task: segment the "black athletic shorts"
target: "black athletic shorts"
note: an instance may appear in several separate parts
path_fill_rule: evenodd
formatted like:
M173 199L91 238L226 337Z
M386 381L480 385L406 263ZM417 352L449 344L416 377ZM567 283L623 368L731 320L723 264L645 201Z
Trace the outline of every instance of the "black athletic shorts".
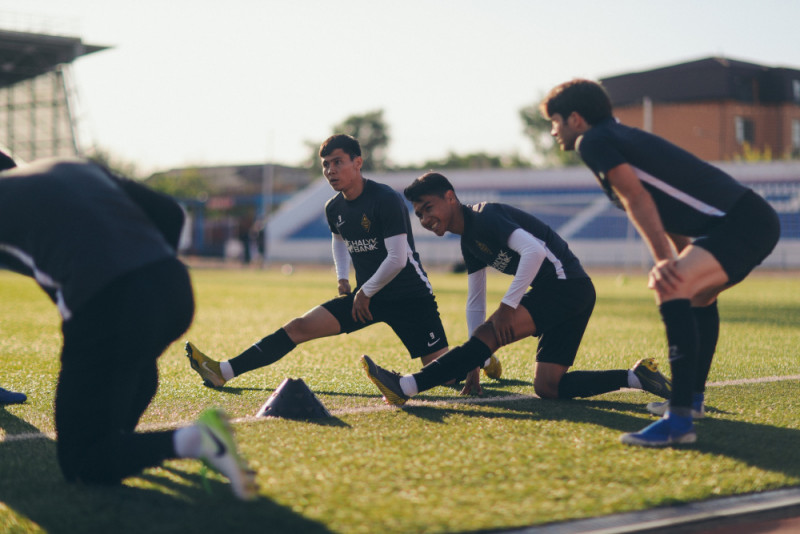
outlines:
M777 214L767 201L751 190L743 195L733 207L709 233L694 240L693 244L710 252L720 264L728 276L728 285L733 285L741 281L772 252L780 236L780 222Z
M339 322L342 333L351 333L378 322L382 322L390 326L409 352L411 358L419 358L447 347L448 343L440 317L437 304L433 295L411 299L386 301L374 300L370 301L370 311L374 320L367 323L356 322L351 315L355 293L340 296L322 304Z
M569 367L573 364L585 330L594 308L596 295L592 281L588 278L561 280L535 285L522 297L521 304L530 314L536 327L535 337L539 337L536 361L541 362L553 363Z

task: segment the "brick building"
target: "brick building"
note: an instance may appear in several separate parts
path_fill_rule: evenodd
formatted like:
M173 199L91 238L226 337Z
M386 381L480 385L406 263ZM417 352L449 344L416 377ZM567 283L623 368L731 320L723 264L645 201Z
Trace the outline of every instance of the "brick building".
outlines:
M620 75L601 79L612 100L616 117L625 124L651 131L690 151L705 160L726 161L745 158L746 149L759 156L773 159L800 158L800 70L780 67L770 67L741 61L712 57L647 71Z

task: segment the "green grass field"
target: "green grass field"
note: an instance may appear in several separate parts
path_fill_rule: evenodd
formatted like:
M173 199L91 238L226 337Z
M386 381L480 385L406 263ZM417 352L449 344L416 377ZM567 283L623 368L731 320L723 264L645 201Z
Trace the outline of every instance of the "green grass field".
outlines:
M240 447L258 473L259 499L248 504L235 500L225 480L211 471L204 483L199 461L175 460L127 480L121 488L70 486L63 481L55 459L52 408L61 339L57 311L30 279L0 271L0 386L28 393L28 403L0 408L0 532L289 532L394 533L486 531L588 517L800 485L800 357L800 282L794 274L758 275L723 295L721 337L707 392L708 418L697 423L699 443L681 448L651 451L620 445L618 436L652 422L643 405L657 398L639 391L623 391L583 400L545 402L532 395L534 339L501 349L504 379L484 382L486 396L464 400L451 388L440 387L418 396L405 409L387 408L359 366L358 357L366 352L382 365L404 372L418 369L388 327L379 324L361 332L307 343L273 366L239 377L220 390L204 388L183 355L183 340L190 339L210 355L224 360L334 294L334 274L329 270L298 267L290 277L270 270L192 270L198 309L192 329L160 358L161 382L157 396L140 424L146 430L190 423L205 407L220 406L235 419ZM643 276L620 277L596 273L598 302L576 362L576 369L626 368L642 357L655 357L666 370L663 328ZM332 418L307 422L252 416L286 377L302 378L331 412ZM466 277L434 271L431 275L451 346L464 342ZM511 278L491 275L489 306L498 302ZM796 378L773 381L748 380L792 376Z

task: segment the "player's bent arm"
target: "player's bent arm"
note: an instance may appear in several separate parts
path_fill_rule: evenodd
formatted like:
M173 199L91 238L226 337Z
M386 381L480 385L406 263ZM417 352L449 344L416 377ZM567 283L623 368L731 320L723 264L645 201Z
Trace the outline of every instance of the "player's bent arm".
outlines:
M370 298L391 281L406 265L408 258L409 247L407 239L407 234L404 233L385 238L384 241L387 251L387 256L379 266L375 273L363 284L361 290L366 296Z
M515 276L501 302L516 310L520 302L538 272L546 256L546 251L542 243L525 230L518 228L509 236L508 247L520 254L520 261Z
M486 268L484 268L468 275L468 290L466 308L466 318L469 335L472 336L477 328L486 321Z
M644 187L631 166L626 162L608 171L608 181L621 201L631 221L647 244L656 263L660 261L674 259L674 253L656 206L650 194Z

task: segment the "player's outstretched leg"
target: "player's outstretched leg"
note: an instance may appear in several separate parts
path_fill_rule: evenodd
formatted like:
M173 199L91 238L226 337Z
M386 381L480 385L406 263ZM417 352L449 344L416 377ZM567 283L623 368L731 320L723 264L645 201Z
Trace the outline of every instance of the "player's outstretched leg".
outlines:
M680 417L667 412L665 416L657 421L651 424L639 432L633 433L628 433L621 436L620 441L625 444L648 447L662 447L671 445L695 443L697 437L693 425L691 417Z
M489 378L494 379L500 379L502 375L502 365L500 360L496 355L492 354L487 365L483 367L483 371L485 375Z
M206 386L211 387L221 387L226 383L226 379L222 375L219 362L215 361L208 357L200 351L190 342L186 342L185 347L186 355L190 362L192 369L196 371L202 378Z
M666 399L670 398L672 386L671 381L661 374L654 359L650 358L647 358L637 361L632 370L641 383L643 389L649 392Z
M691 411L693 419L700 419L705 417L704 393L694 393L692 397L692 404ZM662 402L652 402L647 404L646 408L648 412L654 415L662 416L669 410L669 401L664 401Z
M3 388L0 388L0 405L9 404L16 404L23 403L27 400L27 396L23 393L7 390Z
M199 456L205 463L228 478L231 484L233 492L239 499L248 500L255 498L258 489L255 479L255 472L249 469L246 460L238 453L233 433L226 416L222 411L215 409L210 409L203 412L198 419L196 425L201 435L201 446Z
M410 397L404 393L400 385L401 374L395 372L386 370L374 363L367 355L362 355L361 360L362 366L370 379L378 388L384 397L384 401L388 404L398 406L403 405Z

